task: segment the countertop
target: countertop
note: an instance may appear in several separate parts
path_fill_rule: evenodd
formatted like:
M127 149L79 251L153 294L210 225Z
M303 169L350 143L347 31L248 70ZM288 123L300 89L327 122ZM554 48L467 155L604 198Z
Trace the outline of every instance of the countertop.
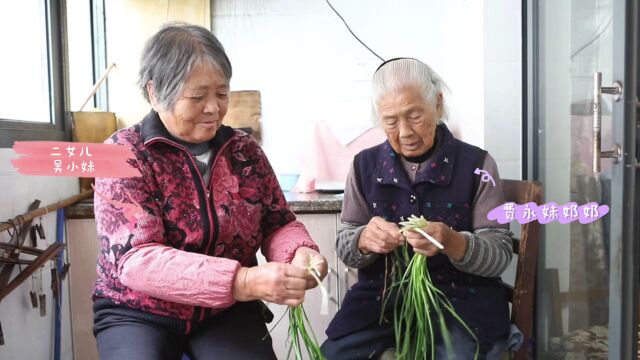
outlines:
M332 194L315 192L305 193L285 192L285 197L291 209L296 213L337 213L341 212L342 206L343 194Z
M285 192L285 197L292 211L298 214L325 213L340 213L342 206L343 194L329 194L316 192L306 193L301 193ZM84 200L65 208L65 214L67 219L85 219L94 217L93 206L93 198Z

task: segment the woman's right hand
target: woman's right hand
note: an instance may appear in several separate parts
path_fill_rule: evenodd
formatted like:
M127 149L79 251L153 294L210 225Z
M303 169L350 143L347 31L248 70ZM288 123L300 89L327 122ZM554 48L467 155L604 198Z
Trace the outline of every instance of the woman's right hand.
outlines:
M385 254L390 252L403 243L405 239L399 231L399 227L395 223L389 222L380 217L374 216L368 223L360 235L358 242L358 247L361 252L366 253L374 252L375 253Z
M237 271L233 286L233 296L238 301L243 301L262 300L278 304L293 306L299 305L303 302L307 283L306 278L307 270L303 268L289 264L274 262L267 263L249 268L243 266Z

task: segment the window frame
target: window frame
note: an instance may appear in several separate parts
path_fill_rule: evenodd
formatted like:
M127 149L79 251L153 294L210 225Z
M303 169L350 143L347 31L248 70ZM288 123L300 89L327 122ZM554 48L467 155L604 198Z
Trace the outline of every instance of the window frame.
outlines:
M65 52L66 46L65 40L66 28L65 0L47 0L46 27L48 44L49 90L51 101L49 110L51 118L49 123L42 123L0 118L0 148L11 148L15 141L69 141L71 132L70 119L66 111L68 107L67 101L68 97L65 82L67 71Z

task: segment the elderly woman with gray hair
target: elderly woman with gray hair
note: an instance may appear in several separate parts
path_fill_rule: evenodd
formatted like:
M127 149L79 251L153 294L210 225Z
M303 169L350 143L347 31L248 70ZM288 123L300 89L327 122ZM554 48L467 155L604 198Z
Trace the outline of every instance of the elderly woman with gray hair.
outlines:
M326 331L328 338L321 348L328 359L393 358L395 339L393 324L393 295L383 311L385 284L390 283L390 253L406 241L413 252L428 256L428 270L434 285L447 296L460 316L474 333L470 334L451 318L447 318L454 354L447 353L444 341L436 333L436 359L473 359L478 344L481 358L495 359L505 350L510 331L507 293L500 283L500 275L508 265L512 256L511 234L507 227L487 219L486 215L489 210L504 203L497 167L493 158L485 151L456 139L442 121L446 114L443 80L426 64L412 58L399 58L384 62L374 74L372 85L374 115L388 138L384 143L362 151L354 157L346 185L341 216L342 223L337 236L337 254L345 264L358 269L358 282L347 292L340 309ZM423 216L430 222L422 230L444 246L441 250L417 232L410 232L404 237L399 231L398 223L412 215ZM488 171L496 181L496 186L483 182L473 173L477 167ZM380 321L382 312L388 321Z
M306 268L313 262L323 278L327 271L326 261L304 227L288 207L269 162L255 140L246 134L221 124L228 106L231 65L221 44L206 28L184 24L172 24L165 27L149 39L142 56L139 84L153 110L138 124L117 132L105 142L125 146L135 155L128 163L141 172L139 177L120 179L96 178L95 212L100 250L97 269L99 275L94 291L94 330L101 359L180 359L184 353L192 359L275 359L266 325L272 315L261 300L295 306L302 302L306 290L317 284ZM268 262L258 266L256 253L260 248Z

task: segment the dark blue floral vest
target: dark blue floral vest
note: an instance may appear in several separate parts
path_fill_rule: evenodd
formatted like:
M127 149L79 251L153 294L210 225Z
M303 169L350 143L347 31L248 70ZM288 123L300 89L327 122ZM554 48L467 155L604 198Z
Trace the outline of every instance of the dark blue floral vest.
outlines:
M455 139L445 125L441 124L437 128L438 145L428 164L416 174L415 183L413 187L400 162L388 141L359 153L353 160L360 189L368 204L370 217L379 216L396 223L412 215L423 215L427 220L442 222L459 231L472 231L471 205L479 185L474 170L483 163L486 152L478 148ZM451 263L446 255L441 254L429 258L427 264L432 279L439 289L445 293L458 313L475 333L482 343L492 342L509 332L509 316L507 292L500 284L500 278L489 278L477 276L457 270ZM373 264L358 271L358 282L347 292L340 309L327 329L327 335L333 339L379 324L385 273L385 256L380 256ZM391 258L386 259L389 266Z

